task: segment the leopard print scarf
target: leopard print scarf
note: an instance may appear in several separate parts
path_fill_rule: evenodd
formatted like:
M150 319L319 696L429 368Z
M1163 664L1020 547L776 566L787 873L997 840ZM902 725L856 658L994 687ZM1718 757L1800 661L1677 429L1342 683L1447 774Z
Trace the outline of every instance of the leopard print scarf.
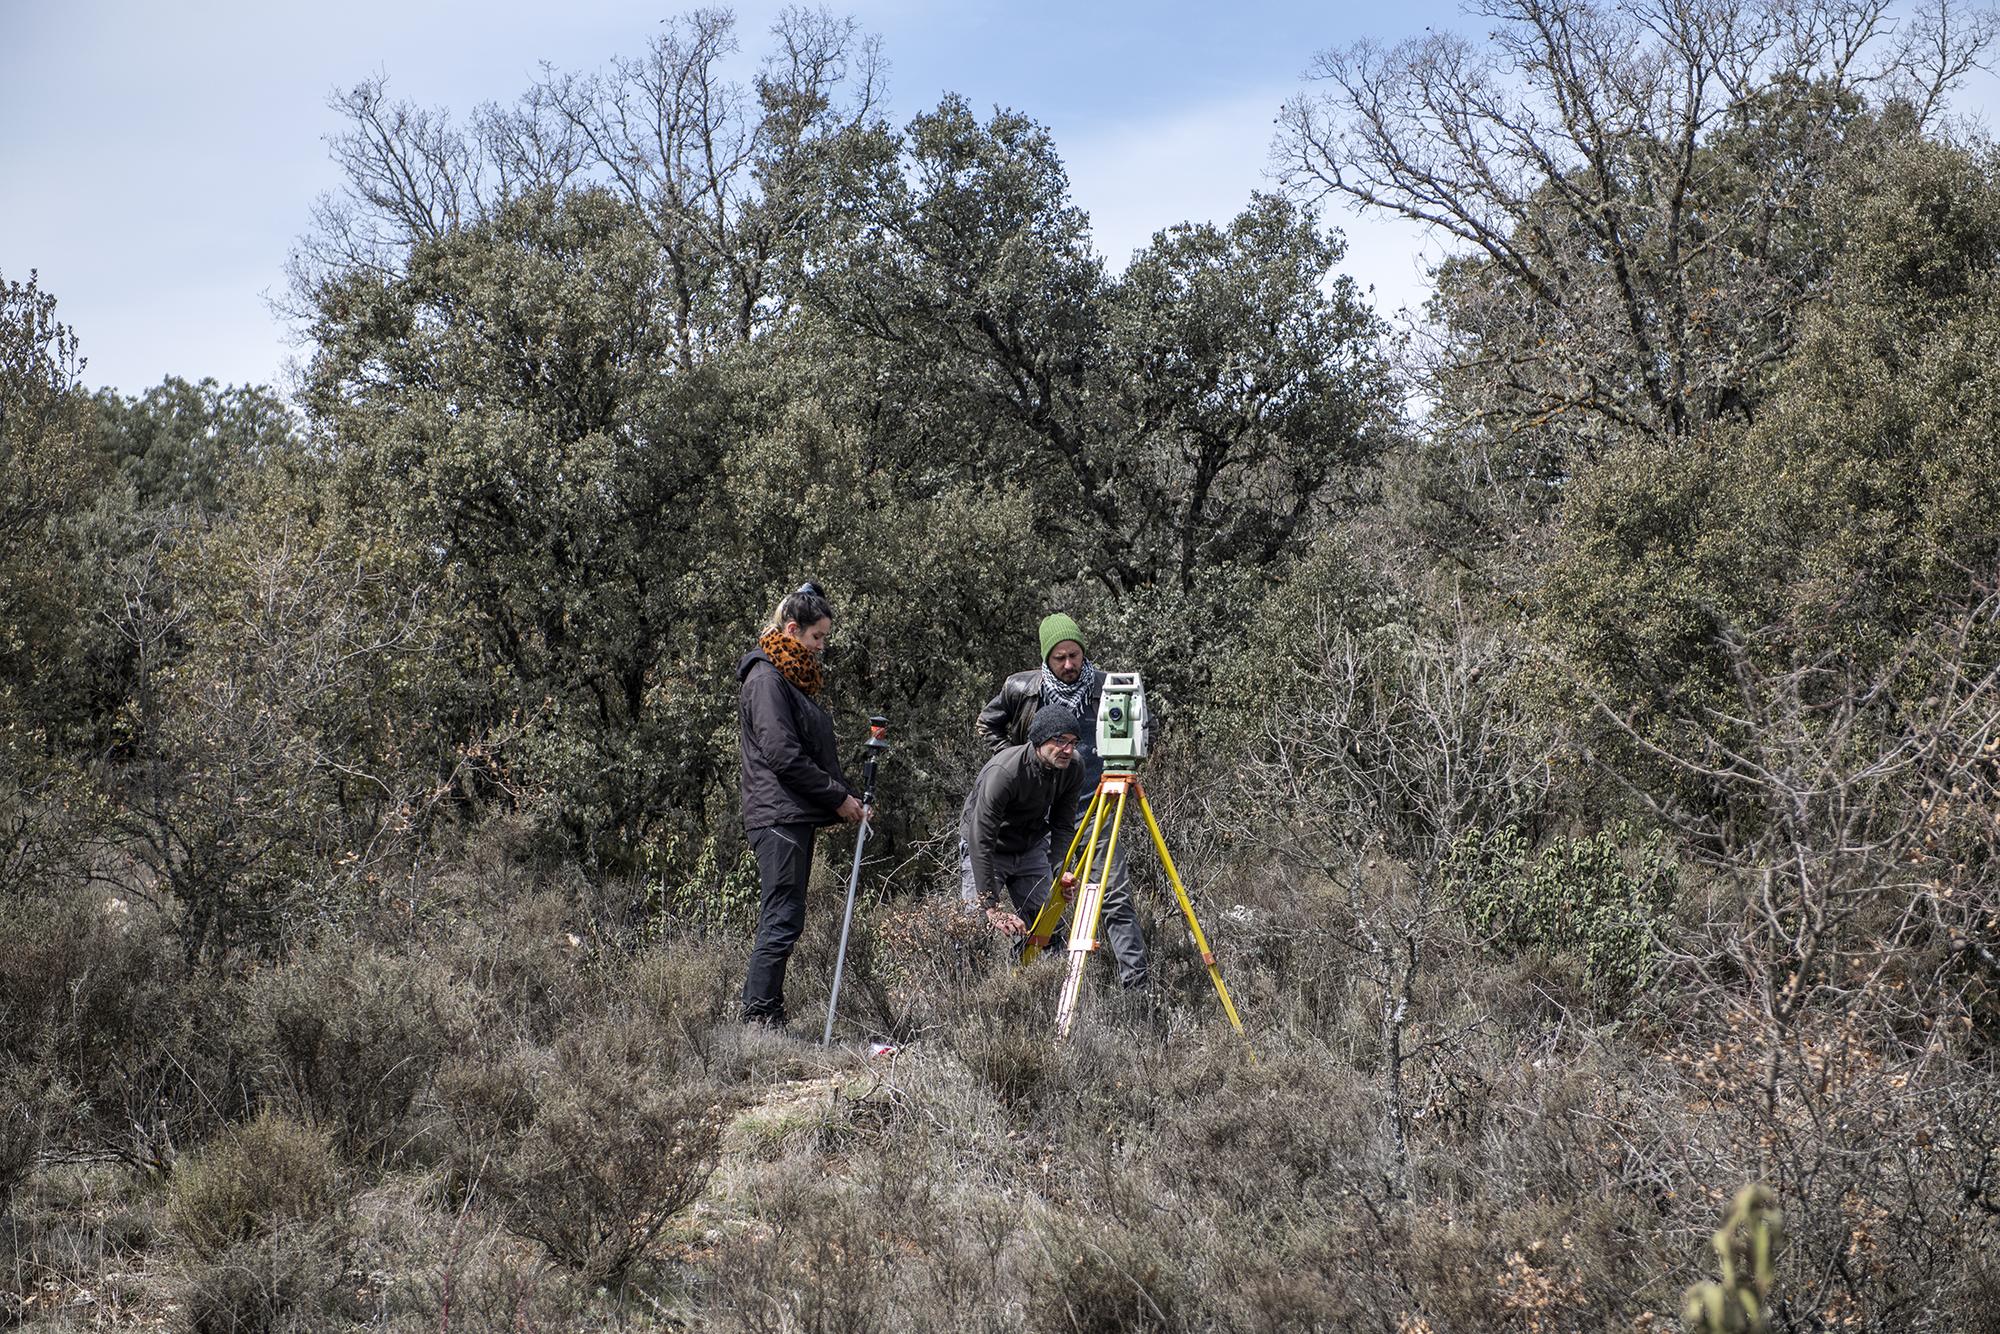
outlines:
M797 641L780 631L765 632L758 640L759 647L767 654L789 682L808 696L816 696L824 682L823 668L820 661Z

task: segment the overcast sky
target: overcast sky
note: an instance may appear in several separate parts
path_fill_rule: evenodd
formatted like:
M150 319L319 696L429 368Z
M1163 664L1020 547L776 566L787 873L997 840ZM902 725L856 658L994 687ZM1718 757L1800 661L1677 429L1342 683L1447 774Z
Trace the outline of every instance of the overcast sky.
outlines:
M169 375L279 384L290 350L265 298L283 288L283 265L316 196L337 184L323 141L339 127L327 95L374 73L387 74L392 95L466 114L482 101L512 101L547 61L565 70L596 70L613 56L637 54L675 7L587 0L562 3L355 0L339 6L222 0L0 1L0 274L19 280L34 268L81 339L87 384L138 393ZM841 8L882 36L896 123L955 90L983 114L1004 104L1050 126L1102 251L1118 266L1157 229L1188 219L1227 220L1265 180L1273 118L1316 50L1367 35L1395 40L1454 13L1435 3L1372 11L1366 34L1345 7L1313 3L1112 3L1088 0L929 4L908 0L869 0ZM1348 268L1389 307L1419 298L1421 272L1407 233L1334 217L1351 235ZM736 6L746 59L760 52L777 3Z

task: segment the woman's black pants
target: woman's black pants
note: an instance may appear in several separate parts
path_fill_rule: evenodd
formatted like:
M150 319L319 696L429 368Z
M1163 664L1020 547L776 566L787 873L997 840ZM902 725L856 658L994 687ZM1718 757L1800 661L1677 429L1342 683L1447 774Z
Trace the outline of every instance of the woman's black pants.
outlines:
M781 1024L786 1018L783 987L786 965L803 929L815 825L788 824L749 830L746 835L758 863L761 886L761 909L742 994L742 1008L744 1019Z

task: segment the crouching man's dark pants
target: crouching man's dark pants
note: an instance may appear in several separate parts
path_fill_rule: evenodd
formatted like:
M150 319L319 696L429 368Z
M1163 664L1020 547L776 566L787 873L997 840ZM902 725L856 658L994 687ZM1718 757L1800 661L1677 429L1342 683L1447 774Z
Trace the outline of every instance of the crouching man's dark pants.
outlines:
M1125 862L1125 848L1119 847L1100 919L1100 931L1117 960L1120 985L1127 988L1144 987L1148 977L1147 951L1133 904ZM1045 843L1021 853L995 855L995 868L1017 913L1030 926L1046 901L1054 879L1049 846ZM961 840L961 895L968 911L979 912L979 903L968 850ZM1056 953L1066 948L1066 921L1056 926L1047 949ZM1026 946L1025 936L1012 942L1017 956Z
M760 914L742 995L742 1016L746 1019L781 1024L786 1018L783 985L788 960L800 936L805 918L807 884L811 867L815 827L809 823L771 826L749 831L746 836L758 863L761 886Z
M995 854L995 872L1003 885L1014 912L1031 926L1047 899L1053 878L1046 843L1025 852ZM982 912L967 845L961 840L961 897L968 912ZM1061 949L1065 931L1059 925L1049 949ZM1012 940L1013 952L1018 955L1028 942L1024 936Z

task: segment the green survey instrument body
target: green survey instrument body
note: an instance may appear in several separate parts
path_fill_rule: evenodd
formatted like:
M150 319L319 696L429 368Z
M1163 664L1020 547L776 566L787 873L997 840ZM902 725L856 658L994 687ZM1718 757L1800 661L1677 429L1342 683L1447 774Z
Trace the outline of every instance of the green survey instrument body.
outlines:
M1097 718L1097 743L1100 756L1111 767L1127 768L1147 754L1148 713L1145 693L1140 674L1136 672L1111 672L1106 675L1100 694Z

